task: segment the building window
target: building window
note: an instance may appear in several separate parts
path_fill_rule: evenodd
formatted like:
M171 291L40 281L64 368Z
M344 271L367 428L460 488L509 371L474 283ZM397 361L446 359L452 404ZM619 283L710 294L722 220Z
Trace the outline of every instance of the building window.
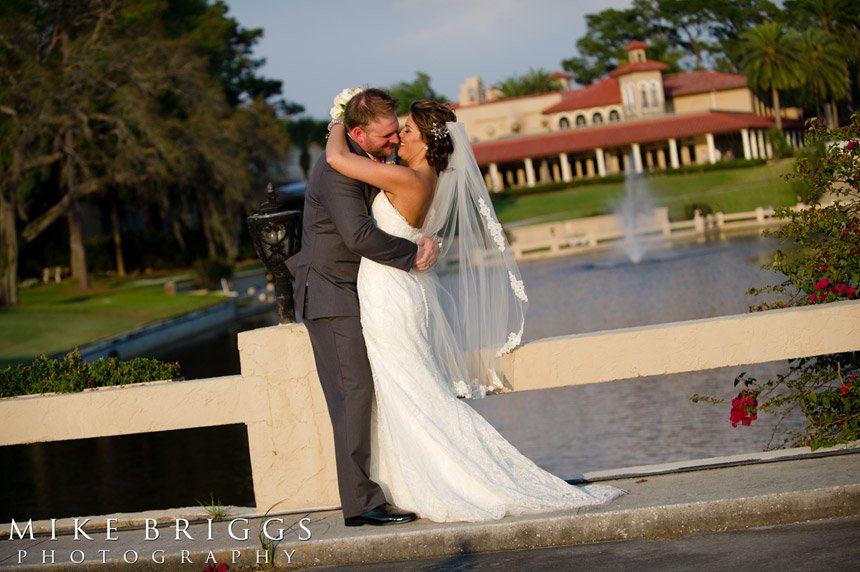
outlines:
M608 117L610 123L614 123L620 121L620 115L618 111L616 110L611 110Z
M562 117L559 121L559 129L564 130L569 129L570 127L570 122L568 118L566 117Z
M648 110L651 106L649 102L647 90L647 86L643 83L639 85L640 89L640 93L642 105L641 106L643 110Z
M628 115L634 115L636 110L635 99L635 95L634 86L629 84L624 87L623 96L625 113Z
M584 127L587 123L587 121L584 115L580 114L576 116L575 120L576 126L577 128L582 127Z
M603 122L603 117L601 113L599 112L595 112L592 117L592 124L595 125L601 125Z
M652 81L650 85L651 97L651 107L656 110L660 108L660 102L661 98L659 96L658 85L658 81Z

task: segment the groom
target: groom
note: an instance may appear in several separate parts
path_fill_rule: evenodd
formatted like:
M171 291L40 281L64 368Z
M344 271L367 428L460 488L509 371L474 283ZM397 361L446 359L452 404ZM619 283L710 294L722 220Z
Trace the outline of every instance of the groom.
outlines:
M304 203L302 251L288 261L296 281L296 306L309 333L318 373L325 396L333 428L339 491L346 526L379 525L409 522L417 516L388 505L380 486L369 478L370 454L370 424L373 383L360 321L356 282L360 259L364 257L406 271L426 271L435 263L439 250L435 240L423 238L416 243L389 235L375 227L369 211L371 202L379 190L359 181L345 177L330 167L323 154L317 161L310 174ZM361 92L349 101L345 110L345 125L351 151L380 160L392 154L399 141L395 101L387 92L372 88Z

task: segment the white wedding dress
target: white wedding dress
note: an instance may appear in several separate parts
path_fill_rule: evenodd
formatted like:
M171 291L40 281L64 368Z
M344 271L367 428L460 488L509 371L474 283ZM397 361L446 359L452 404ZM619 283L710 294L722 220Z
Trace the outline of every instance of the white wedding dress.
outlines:
M512 515L605 504L625 492L617 488L599 485L573 486L545 471L521 454L467 403L457 398L455 374L443 370L437 353L447 351L453 335L444 318L437 293L439 282L435 272L406 272L362 258L357 282L361 311L361 321L375 384L375 399L372 438L371 478L381 485L389 502L436 522L493 520ZM391 204L383 191L378 194L371 207L377 226L389 234L415 241L421 234Z

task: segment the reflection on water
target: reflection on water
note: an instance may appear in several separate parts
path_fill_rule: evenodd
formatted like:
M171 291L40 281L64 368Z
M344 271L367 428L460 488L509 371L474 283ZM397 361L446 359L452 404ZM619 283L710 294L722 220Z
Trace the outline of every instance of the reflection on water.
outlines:
M0 463L4 468L4 486L0 488L0 522L68 517L193 506L203 503L209 505L210 493L225 506L254 506L254 501L246 427L242 424L132 435L0 447Z

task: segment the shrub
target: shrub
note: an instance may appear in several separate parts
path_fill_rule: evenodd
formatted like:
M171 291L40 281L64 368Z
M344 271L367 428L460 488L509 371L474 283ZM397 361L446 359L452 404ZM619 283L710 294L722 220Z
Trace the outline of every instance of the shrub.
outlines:
M798 181L809 191L810 208L806 210L777 209L777 216L786 220L786 224L768 233L791 241L796 245L788 251L778 250L765 268L781 272L786 278L778 284L750 290L749 294L775 296L775 300L749 307L751 311L828 303L860 298L860 154L860 114L855 114L850 125L830 130L816 120L808 121L805 151L798 156L789 177ZM860 394L856 383L860 372L860 351L790 360L787 371L765 381L760 381L743 373L733 382L744 387L734 402L743 404L744 410L733 407L731 418L752 421L757 410L777 415L777 427L791 412L800 411L806 419L806 426L800 431L786 431L783 445L819 447L854 441L860 438ZM817 201L827 194L835 200L823 206ZM694 395L693 400L721 401Z
M166 363L156 359L142 358L123 360L115 358L102 358L90 363L84 361L79 351L75 349L67 354L63 360L54 360L40 354L32 363L6 367L0 371L0 397L47 393L70 393L98 387L114 386L141 382L176 379L180 374L180 367L176 362Z

